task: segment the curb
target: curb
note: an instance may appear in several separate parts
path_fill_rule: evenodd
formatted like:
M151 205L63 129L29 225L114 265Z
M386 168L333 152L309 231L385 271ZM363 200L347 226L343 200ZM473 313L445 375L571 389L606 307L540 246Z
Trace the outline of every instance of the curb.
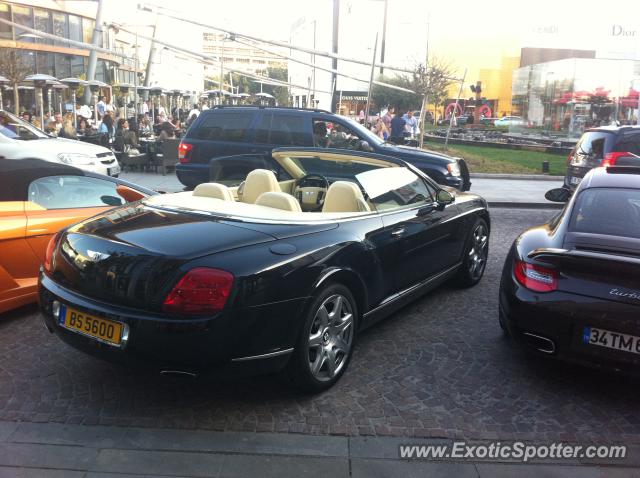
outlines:
M488 201L488 206L494 208L502 208L525 209L540 209L559 210L563 208L565 204L548 202L546 203L520 202Z
M528 180L551 181L563 181L565 177L564 176L560 176L525 174L511 174L489 173L473 173L470 175L471 179L477 178L478 179L497 179L520 180Z

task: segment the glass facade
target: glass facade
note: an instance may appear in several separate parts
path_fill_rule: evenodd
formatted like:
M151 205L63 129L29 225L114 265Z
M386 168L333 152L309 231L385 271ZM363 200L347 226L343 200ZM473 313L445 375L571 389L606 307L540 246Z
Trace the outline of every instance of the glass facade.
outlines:
M0 17L21 25L64 38L59 40L52 40L10 25L0 24L0 40L12 40L18 42L17 53L32 73L40 73L50 75L60 79L70 77L82 77L86 75L88 67L88 55L77 55L70 51L66 53L58 51L65 48L78 49L65 39L87 43L92 43L95 20L62 11L36 7L0 0ZM107 83L119 82L126 83L134 83L134 72L120 69L116 63L98 58L95 79ZM33 95L33 91L26 87L21 90L20 95L26 99L25 105L32 103L29 97ZM39 45L37 50L29 48L28 43L35 43ZM105 34L103 45L110 44ZM57 100L53 103L58 104L58 93L54 93ZM8 95L4 101L12 101ZM68 95L63 89L61 95Z
M515 70L513 76L512 114L524 118L524 125L516 127L537 130L544 133L572 136L579 136L587 128L596 126L614 124L635 124L638 113L638 99L640 87L640 61L574 58L532 65Z

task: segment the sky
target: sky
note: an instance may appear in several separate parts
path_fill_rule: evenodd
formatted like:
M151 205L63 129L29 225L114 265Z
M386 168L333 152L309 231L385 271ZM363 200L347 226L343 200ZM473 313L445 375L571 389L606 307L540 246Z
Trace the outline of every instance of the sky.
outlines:
M387 58L403 63L407 61L420 61L428 40L430 53L454 63L458 69L484 67L499 67L502 55L517 55L523 43L532 41L558 47L577 48L594 46L589 37L591 32L610 28L617 23L625 30L635 31L635 36L626 38L640 44L640 2L631 0L611 0L605 4L580 0L482 0L456 0L455 5L445 1L409 0L389 0L387 28ZM177 15L194 18L209 24L222 26L260 37L288 41L293 23L298 19L320 17L331 18L333 0L243 0L238 10L233 2L216 0L153 0L148 2L175 10ZM383 0L341 0L341 39L346 52L353 43L373 46L376 31L382 31ZM135 10L139 1L123 0L105 0L108 16L118 19L146 20ZM182 28L178 27L175 32L163 33L173 39L179 39ZM331 29L329 23L322 28ZM184 29L191 28L182 23Z

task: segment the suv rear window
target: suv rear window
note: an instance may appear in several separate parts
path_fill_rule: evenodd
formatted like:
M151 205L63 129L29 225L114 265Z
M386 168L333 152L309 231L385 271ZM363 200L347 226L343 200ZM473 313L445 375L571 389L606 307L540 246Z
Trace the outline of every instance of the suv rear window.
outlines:
M254 116L254 112L216 112L205 117L202 122L196 125L193 131L189 131L189 137L193 137L197 139L236 142L244 142L247 129L249 129Z
M571 165L578 166L586 166L593 167L599 165L604 158L605 154L611 151L614 134L610 132L596 131L584 133L578 142L572 154Z
M636 155L640 155L640 132L635 132L631 133L625 133L621 135L619 140L615 147L615 151L624 152L628 152L632 153Z
M576 200L569 226L569 230L573 232L612 235L623 237L628 237L640 239L640 189L593 188L584 190Z

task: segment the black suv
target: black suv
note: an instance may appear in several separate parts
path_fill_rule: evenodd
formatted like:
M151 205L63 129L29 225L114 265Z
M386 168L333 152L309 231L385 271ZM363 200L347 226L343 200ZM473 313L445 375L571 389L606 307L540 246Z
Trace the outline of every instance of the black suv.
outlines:
M321 110L275 107L239 106L218 106L202 112L188 130L179 147L179 163L176 167L177 176L181 183L190 188L209 180L222 181L230 184L236 179L244 179L251 170L258 168L277 169L276 164L270 157L270 152L276 147L315 147L357 150L377 153L399 158L413 165L441 184L451 186L461 190L469 190L471 184L468 169L464 160L433 152L387 143L355 121ZM224 166L215 164L216 158L237 156L233 161L224 160ZM210 169L214 172L210 177Z
M569 155L567 162L567 171L564 183L564 187L574 191L588 171L599 166L640 166L640 126L624 126L622 127L600 127L586 130Z

